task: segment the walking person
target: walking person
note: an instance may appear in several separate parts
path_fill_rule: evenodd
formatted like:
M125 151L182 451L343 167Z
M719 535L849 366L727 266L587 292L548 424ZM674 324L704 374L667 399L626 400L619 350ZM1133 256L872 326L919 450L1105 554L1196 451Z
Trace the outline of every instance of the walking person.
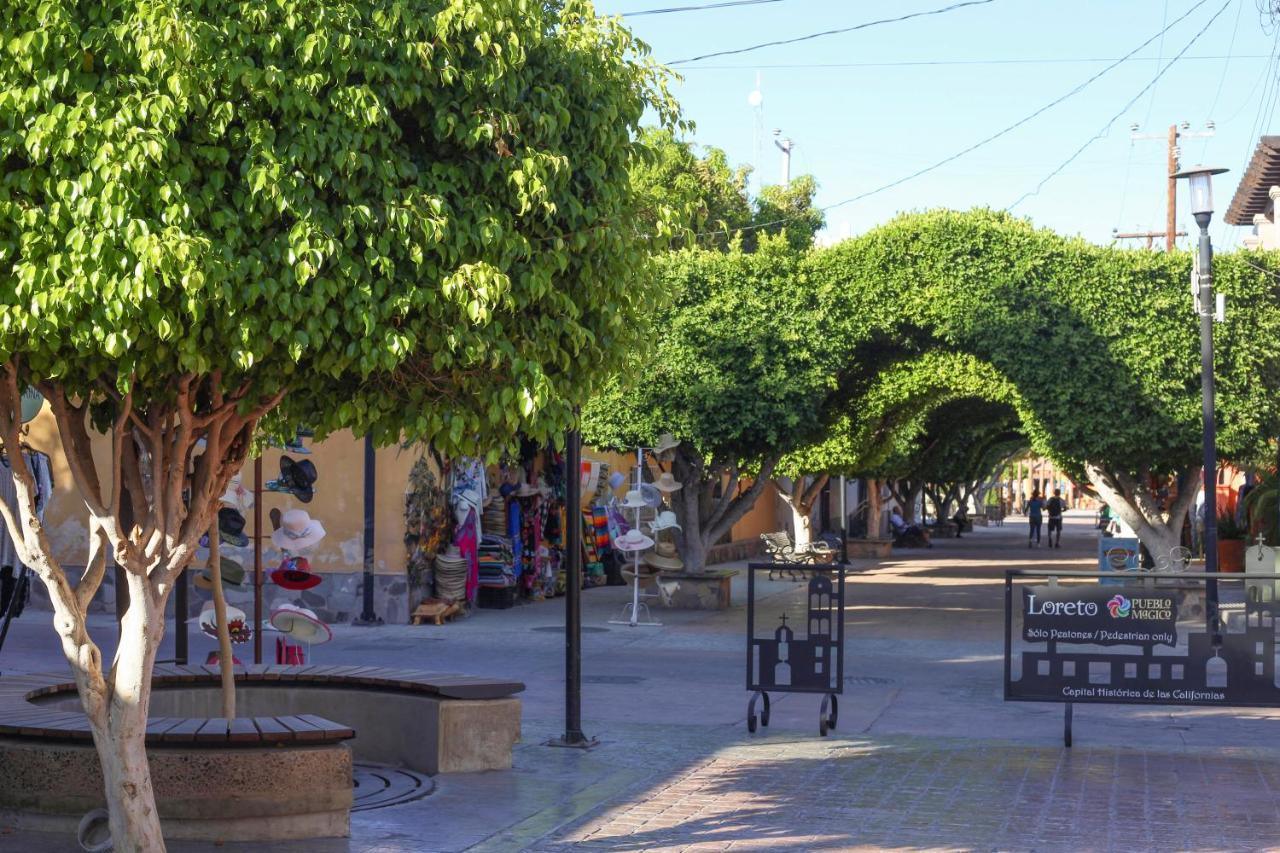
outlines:
M1041 543L1041 531L1043 519L1044 502L1038 490L1034 490L1026 506L1026 512L1029 523L1029 530L1028 547L1038 547Z
M1066 508L1066 502L1061 498L1061 489L1055 489L1052 496L1046 503L1046 508L1048 515L1048 523L1049 545L1053 548L1060 548L1060 543L1063 527L1063 515Z

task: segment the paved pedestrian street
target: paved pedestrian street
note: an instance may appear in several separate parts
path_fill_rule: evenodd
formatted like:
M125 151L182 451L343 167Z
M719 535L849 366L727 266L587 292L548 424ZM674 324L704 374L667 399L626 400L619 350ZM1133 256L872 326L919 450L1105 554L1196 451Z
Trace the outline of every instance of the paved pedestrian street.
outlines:
M818 736L818 695L776 696L769 727L747 733L744 680L745 612L658 611L660 629L609 625L627 596L621 587L585 590L583 728L601 744L587 752L543 745L563 730L563 600L498 611L483 610L452 626L335 627L335 642L317 648L314 663L450 669L525 681L523 733L510 771L437 776L431 794L401 805L352 813L352 838L278 845L170 843L170 850L294 853L617 850L621 851L990 850L1044 851L1249 850L1280 847L1280 712L1258 709L1076 705L1074 749L1062 748L1062 705L1002 700L1003 570L1015 567L1088 569L1096 549L1089 517L1069 517L1062 550L1026 549L1025 527L1016 521L882 561L857 563L847 598L845 682L836 731ZM62 668L45 613L28 613L16 622L0 663L1 672ZM0 830L0 851L59 853L78 849L71 839ZM773 580L762 587L770 602L781 605L804 597L801 584ZM192 631L192 660L202 660L214 643ZM100 635L111 634L106 619L94 623Z

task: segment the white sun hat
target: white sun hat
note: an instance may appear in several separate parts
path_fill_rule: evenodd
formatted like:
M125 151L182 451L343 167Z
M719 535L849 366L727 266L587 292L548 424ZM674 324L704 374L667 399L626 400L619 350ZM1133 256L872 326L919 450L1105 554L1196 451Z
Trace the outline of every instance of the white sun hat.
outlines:
M326 532L319 521L311 518L306 511L298 509L290 509L283 514L280 528L272 534L272 542L278 548L292 553L313 546L325 537Z
M649 506L641 491L637 489L632 489L627 492L621 504L622 507L634 509L639 508L645 508Z
M270 622L273 627L298 641L314 645L327 642L333 638L329 626L319 619L312 610L289 603L285 603L274 609L270 617Z
M676 514L670 510L665 510L658 513L657 517L649 524L651 532L655 533L671 528L682 530L682 526L678 523Z
M638 551L647 549L654 545L654 540L643 534L637 529L633 529L614 540L613 544L615 549L623 551Z

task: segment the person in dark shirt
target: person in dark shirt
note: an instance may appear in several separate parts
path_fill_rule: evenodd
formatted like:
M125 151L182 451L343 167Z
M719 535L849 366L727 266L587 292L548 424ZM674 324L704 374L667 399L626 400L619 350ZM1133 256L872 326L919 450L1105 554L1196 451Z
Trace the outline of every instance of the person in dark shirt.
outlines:
M1034 490L1027 504L1026 511L1029 523L1029 530L1028 547L1037 547L1041 541L1041 533L1043 517L1044 502L1038 490Z
M1049 546L1055 548L1060 548L1060 543L1063 526L1063 515L1067 503L1061 498L1061 489L1055 489L1052 497L1046 503L1048 518Z

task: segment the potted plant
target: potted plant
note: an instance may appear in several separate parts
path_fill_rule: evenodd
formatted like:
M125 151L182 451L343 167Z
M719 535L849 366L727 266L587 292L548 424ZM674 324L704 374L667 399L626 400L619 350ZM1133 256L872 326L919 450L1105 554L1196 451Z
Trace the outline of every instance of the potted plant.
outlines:
M1233 514L1223 513L1218 516L1217 527L1217 541L1218 569L1222 572L1244 572L1244 558L1246 546L1247 528L1237 522Z

